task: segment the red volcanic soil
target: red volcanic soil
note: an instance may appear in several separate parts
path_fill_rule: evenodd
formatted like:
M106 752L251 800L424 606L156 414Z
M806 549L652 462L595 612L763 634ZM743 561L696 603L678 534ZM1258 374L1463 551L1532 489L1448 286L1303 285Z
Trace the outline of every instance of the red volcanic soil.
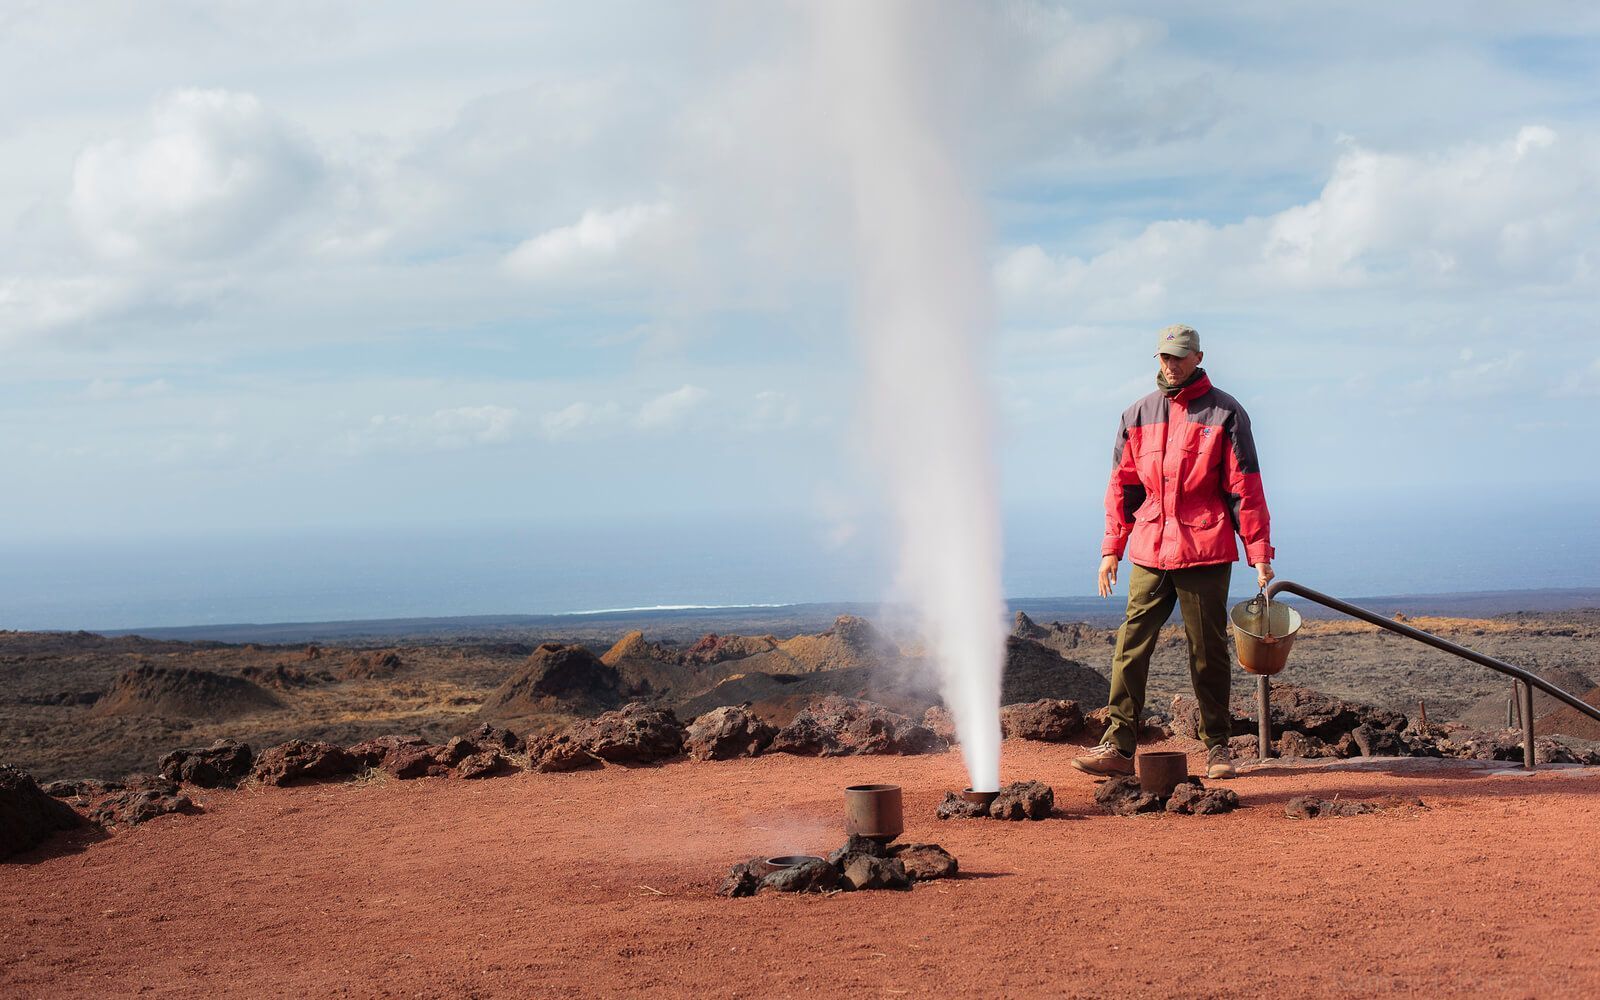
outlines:
M758 996L819 995L1148 996L1450 994L1587 997L1600 994L1600 900L1595 832L1600 826L1600 772L1497 776L1458 767L1419 773L1275 770L1231 782L1248 808L1223 816L1104 817L1092 804L1093 783L1067 766L1077 748L1010 741L1005 745L1005 780L1040 778L1056 788L1058 817L1039 822L935 821L941 793L966 784L958 756L810 759L782 756L604 772L195 792L205 815L162 818L102 841L61 840L0 867L0 995L330 996L485 997L636 995ZM957 856L965 877L895 892L720 899L712 893L730 864L760 853L824 852L840 842L841 787L873 780L904 785L908 840L937 841ZM1298 793L1354 798L1419 795L1429 807L1341 819L1287 820L1283 804Z

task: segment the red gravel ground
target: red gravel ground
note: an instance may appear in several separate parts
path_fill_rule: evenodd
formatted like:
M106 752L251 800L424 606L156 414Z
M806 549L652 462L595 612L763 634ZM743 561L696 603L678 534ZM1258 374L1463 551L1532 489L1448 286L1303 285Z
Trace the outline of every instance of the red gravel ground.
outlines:
M1231 784L1249 808L1225 816L1104 817L1092 804L1093 783L1067 766L1077 748L1010 741L1005 748L1005 780L1040 778L1056 788L1058 817L1037 823L937 822L932 810L944 791L966 784L959 756L809 760L789 756L564 775L528 774L476 782L443 779L198 793L205 815L163 818L105 841L56 843L0 866L0 995L527 997L616 995L1355 996L1396 993L1559 997L1600 996L1600 773L1491 776L1480 771L1248 773ZM842 786L871 781L904 785L908 840L940 842L959 858L964 878L893 892L725 900L712 893L730 864L759 853L825 852L841 841ZM1328 797L1420 796L1430 808L1343 819L1289 821L1282 806L1302 792Z

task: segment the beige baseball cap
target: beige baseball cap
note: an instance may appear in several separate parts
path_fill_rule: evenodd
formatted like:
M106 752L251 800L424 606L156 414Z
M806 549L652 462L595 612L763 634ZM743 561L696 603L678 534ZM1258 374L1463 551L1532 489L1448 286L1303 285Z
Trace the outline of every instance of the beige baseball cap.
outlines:
M1181 324L1175 324L1162 329L1158 335L1157 353L1180 358L1186 357L1191 353L1200 350L1198 332L1192 327Z

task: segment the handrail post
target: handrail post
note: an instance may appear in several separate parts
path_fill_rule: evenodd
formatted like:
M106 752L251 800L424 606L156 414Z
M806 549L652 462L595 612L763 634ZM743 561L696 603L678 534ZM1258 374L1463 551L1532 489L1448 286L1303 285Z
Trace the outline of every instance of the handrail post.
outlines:
M1534 737L1533 689L1530 684L1517 681L1522 702L1522 717L1524 733L1524 767L1530 771L1535 769L1536 761Z
M1273 756L1270 723L1270 681L1267 675L1260 675L1258 679L1258 759L1263 762Z

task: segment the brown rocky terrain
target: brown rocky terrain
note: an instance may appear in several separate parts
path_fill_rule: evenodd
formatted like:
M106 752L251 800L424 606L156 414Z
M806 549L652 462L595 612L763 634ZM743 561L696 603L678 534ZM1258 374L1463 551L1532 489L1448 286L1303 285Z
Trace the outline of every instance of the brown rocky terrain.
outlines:
M651 639L636 630L597 646L529 641L403 643L371 648L175 642L74 633L0 633L0 761L16 764L39 780L147 773L167 751L230 738L262 749L294 738L344 745L402 733L439 745L486 720L523 734L553 732L570 722L637 701L672 710L684 723L722 706L745 706L761 722L782 729L816 699L831 695L873 702L916 721L938 702L937 684L919 650L899 643L860 617L845 614L821 632L786 637L705 634L694 640ZM1282 681L1417 719L1423 701L1431 724L1460 719L1487 731L1503 725L1506 678L1359 622L1314 619L1306 623ZM1084 623L1038 623L1019 613L1008 647L1003 699L1008 704L1067 698L1089 714L1106 696L1115 629ZM1573 685L1600 675L1600 611L1502 615L1493 619L1414 618L1418 626ZM1182 625L1165 629L1151 669L1149 707L1162 713L1189 688ZM1536 708L1541 734L1595 735L1586 718L1541 695ZM1250 678L1236 671L1236 689L1248 694Z

